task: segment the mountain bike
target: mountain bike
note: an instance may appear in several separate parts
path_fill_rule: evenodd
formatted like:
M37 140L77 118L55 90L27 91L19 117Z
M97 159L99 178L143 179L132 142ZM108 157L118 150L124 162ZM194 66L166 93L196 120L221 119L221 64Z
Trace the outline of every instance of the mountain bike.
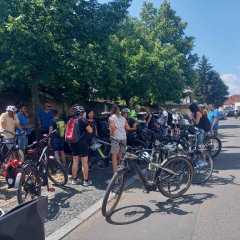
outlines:
M48 140L56 130L55 130L49 134L50 135L45 134L43 139L35 142L27 147L27 152L26 161L24 162L22 172L17 175L15 186L17 190L17 198L19 204L25 202L29 199L33 199L41 195L41 186L47 186L47 190L51 192L56 190L54 188L50 188L48 180L49 178L56 186L62 186L66 184L68 179L67 174L67 170L62 163L55 159L48 144ZM41 156L37 159L36 156L40 156Z
M192 182L193 169L192 165L186 156L171 156L166 159L160 164L153 162L153 158L148 151L154 151L154 149L134 149L129 146L124 146L121 142L120 144L117 140L113 140L118 142L118 144L123 146L127 149L125 153L120 160L120 163L117 170L114 174L109 183L103 198L102 209L102 214L104 217L108 217L112 214L116 207L122 195L127 178L128 168L130 166L136 171L142 181L147 193L158 190L165 196L171 199L181 197L189 188ZM141 160L147 162L154 170L154 176L149 180L136 162L137 160ZM135 152L134 154L131 152Z

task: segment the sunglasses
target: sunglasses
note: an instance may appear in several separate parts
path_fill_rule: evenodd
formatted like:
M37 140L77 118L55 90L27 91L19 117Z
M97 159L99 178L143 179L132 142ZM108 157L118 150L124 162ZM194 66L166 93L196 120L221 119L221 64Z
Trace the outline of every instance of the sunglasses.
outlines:
M49 108L53 107L51 105L47 105L48 109Z

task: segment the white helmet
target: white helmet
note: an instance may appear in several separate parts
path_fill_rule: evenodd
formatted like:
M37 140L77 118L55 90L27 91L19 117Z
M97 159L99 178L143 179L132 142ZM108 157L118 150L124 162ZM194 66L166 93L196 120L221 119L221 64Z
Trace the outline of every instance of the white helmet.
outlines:
M120 111L123 113L130 113L130 110L127 108L125 108Z
M76 105L73 109L74 114L78 113L85 112L85 108L82 106L77 105L77 107Z
M6 111L9 112L17 112L18 109L14 106L12 105L10 105L6 107Z

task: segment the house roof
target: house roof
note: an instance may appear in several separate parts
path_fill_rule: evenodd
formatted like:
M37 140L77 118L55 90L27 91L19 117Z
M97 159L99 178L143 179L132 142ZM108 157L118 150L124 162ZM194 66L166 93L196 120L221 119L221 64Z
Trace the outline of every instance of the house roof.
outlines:
M234 95L230 96L225 102L224 105L232 105L236 103L236 102L240 102L240 95Z

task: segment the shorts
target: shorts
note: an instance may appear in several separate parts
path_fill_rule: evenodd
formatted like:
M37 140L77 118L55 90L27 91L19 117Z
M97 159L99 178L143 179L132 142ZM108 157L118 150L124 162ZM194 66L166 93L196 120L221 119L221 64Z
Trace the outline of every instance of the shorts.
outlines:
M89 148L87 140L85 141L80 140L79 142L75 143L70 143L69 146L70 144L70 149L72 153L73 156L76 156L85 157L89 155Z
M64 151L64 138L62 138L52 137L51 140L51 146L53 151Z
M126 147L123 147L127 145L127 140L125 139L119 140L121 139L115 139L118 141L111 140L111 151L109 151L113 154L117 154L121 151L123 153L127 152L126 151ZM123 144L124 146L123 146L121 145L120 146L118 142L122 143Z
M196 142L197 146L202 145L204 141L204 137L205 131L202 129L197 129L196 132Z

